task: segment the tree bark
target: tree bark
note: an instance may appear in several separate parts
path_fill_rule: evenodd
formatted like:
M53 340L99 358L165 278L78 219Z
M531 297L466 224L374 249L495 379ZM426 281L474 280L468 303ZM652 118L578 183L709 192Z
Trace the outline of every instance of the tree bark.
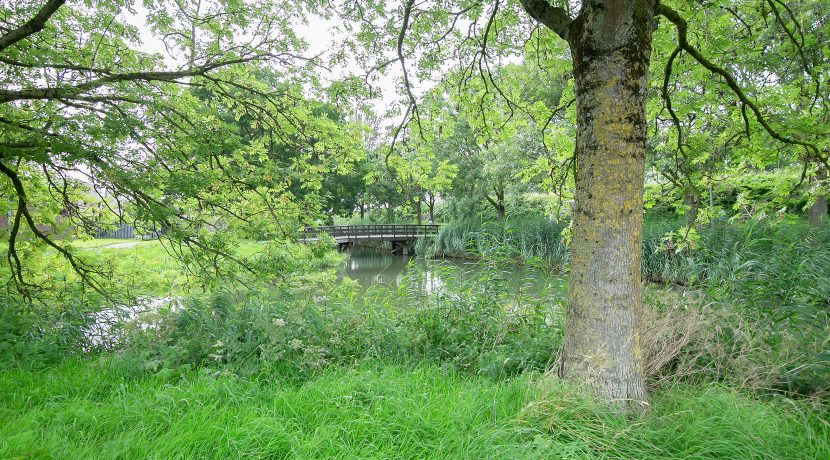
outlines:
M496 198L494 199L489 196L489 194L485 195L485 199L494 209L497 213L498 220L503 220L506 214L506 207L504 201L504 192L497 189L495 189L494 192Z
M828 202L826 196L819 196L811 206L808 211L808 221L811 226L818 226L821 222L827 218L828 210ZM822 169L817 172L816 177L817 182L826 180L826 172Z
M827 198L822 196L817 198L813 204L809 209L809 218L808 218L810 226L818 226L821 222L827 218L828 210L828 203Z
M684 204L687 208L685 211L685 220L687 225L690 226L694 225L697 219L698 212L699 206L699 200L698 196L693 193L689 190L684 191Z
M0 36L0 51L1 51L24 39L41 31L48 20L65 2L65 0L50 0L42 6L35 16L25 23L17 28L13 28L6 33Z
M647 0L587 0L582 12L569 24L568 39L573 57L577 107L576 192L572 234L567 324L560 371L562 375L588 384L600 398L636 411L645 407L646 392L644 382L639 321L642 313L641 288L641 258L646 120L645 111L647 76L656 2Z
M502 221L505 217L506 211L504 196L505 195L503 190L496 190L497 204L496 208L497 212L498 219Z
M435 220L434 211L436 202L435 195L429 192L428 197L427 204L428 208L429 220L430 225L434 224Z

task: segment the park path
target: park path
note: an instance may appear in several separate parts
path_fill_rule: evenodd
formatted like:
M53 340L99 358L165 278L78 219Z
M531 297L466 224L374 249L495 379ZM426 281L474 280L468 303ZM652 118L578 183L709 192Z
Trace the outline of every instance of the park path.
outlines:
M134 242L127 242L117 243L105 246L105 248L111 248L115 249L128 248L132 247L139 243L140 242L136 241Z

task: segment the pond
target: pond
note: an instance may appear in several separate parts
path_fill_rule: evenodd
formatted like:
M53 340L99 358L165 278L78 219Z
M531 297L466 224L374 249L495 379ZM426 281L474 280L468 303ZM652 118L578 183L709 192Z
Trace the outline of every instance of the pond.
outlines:
M362 247L354 247L349 250L349 257L340 275L355 280L365 289L378 285L398 286L407 274L423 274L422 285L426 291L431 292L443 286L442 275L449 269L460 270L463 277L472 279L481 278L492 278L493 267L476 260L452 258L439 259L411 256L396 255L387 250ZM510 291L550 295L554 290L557 296L565 296L566 280L559 275L551 273L545 269L514 264L498 264L497 269L498 277L505 282Z
M510 303L553 304L563 300L566 295L566 279L541 268L501 263L497 264L467 259L450 258L442 259L396 255L387 250L353 246L339 276L356 280L363 292L374 287L399 287L407 276L416 276L416 282L408 284L408 289L415 288L415 294L436 294L440 291L452 297L473 285L480 286L484 283L500 283L499 289L500 295L506 295ZM120 329L143 314L157 311L160 307L167 306L176 309L181 297L144 298L137 298L138 304L108 308L91 314L83 328L91 347L109 348L120 339ZM142 328L153 327L150 323L138 325Z

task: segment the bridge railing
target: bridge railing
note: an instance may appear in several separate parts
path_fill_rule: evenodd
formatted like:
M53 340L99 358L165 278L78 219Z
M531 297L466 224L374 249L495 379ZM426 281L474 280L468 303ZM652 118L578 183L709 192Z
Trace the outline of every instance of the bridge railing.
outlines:
M331 226L307 227L302 231L302 239L308 239L317 237L323 234L327 234L335 238L360 238L383 237L384 239L405 238L415 238L423 236L433 236L437 234L439 229L439 225L418 225L414 224L390 225L379 224L381 225L353 225Z

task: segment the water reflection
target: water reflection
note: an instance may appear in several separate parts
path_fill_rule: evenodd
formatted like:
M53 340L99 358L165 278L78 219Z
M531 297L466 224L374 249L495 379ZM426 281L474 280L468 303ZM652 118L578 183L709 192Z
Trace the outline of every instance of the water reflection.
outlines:
M89 314L86 324L83 328L83 333L90 343L85 352L94 348L105 349L112 349L123 339L124 327L130 324L134 324L143 331L155 326L150 318L139 321L142 316L157 312L163 308L168 308L172 311L178 309L179 297L163 297L157 298L137 297L134 305L119 305Z
M350 252L350 257L346 264L344 275L359 282L361 286L366 287L376 284L384 284L399 285L409 263L413 258L409 256L394 255L381 250L374 250L366 248L353 248ZM415 263L420 263L423 267L423 259L414 259Z
M441 289L443 285L442 276L446 270L455 268L461 272L462 277L475 278L487 269L479 262L461 259L430 259L418 257L395 255L388 251L359 247L353 247L350 252L350 258L346 263L341 275L356 280L364 289L380 284L398 287L406 274L414 271L422 274L421 285L426 292L431 293ZM487 277L488 281L505 283L511 292L539 294L552 288L561 296L564 290L564 284L559 277L552 276L540 268L514 266L499 266L498 279L493 279L492 273Z

